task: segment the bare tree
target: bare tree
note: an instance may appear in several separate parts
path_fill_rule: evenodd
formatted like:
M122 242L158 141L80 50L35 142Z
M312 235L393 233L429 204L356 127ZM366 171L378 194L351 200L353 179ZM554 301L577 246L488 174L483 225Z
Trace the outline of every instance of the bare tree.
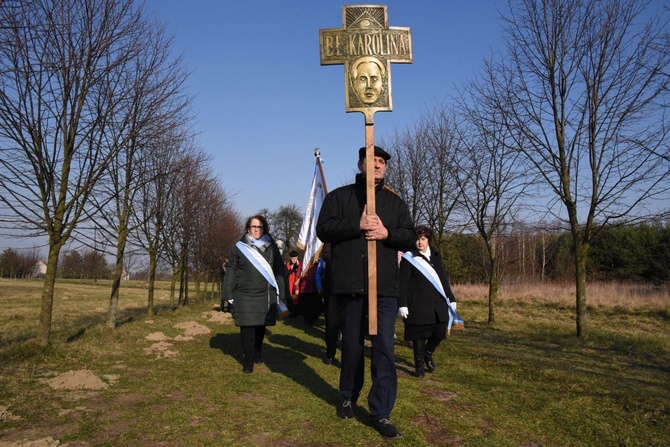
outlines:
M274 213L273 214L269 208L263 208L259 210L257 214L264 216L268 221L268 223L271 223ZM247 216L247 218L249 217L251 216Z
M586 262L589 245L595 233L606 224L613 221L631 221L647 216L667 198L670 173L667 159L658 155L667 152L667 122L663 111L667 107L670 57L667 23L655 15L645 24L640 24L647 0L521 0L509 3L509 14L505 17L507 56L499 62L487 64L487 76L491 83L490 95L482 100L499 107L504 123L514 137L518 148L533 165L555 197L553 210L571 232L575 265L577 337L587 339Z
M456 164L456 148L458 136L455 118L443 104L439 104L421 118L418 123L402 132L396 132L394 139L387 145L398 161L389 168L388 181L390 187L396 189L407 202L412 216L415 222L423 222L432 228L436 235L436 241L440 247L449 226L453 225L454 212L459 210L458 190L453 174ZM458 226L462 226L462 220L460 215L457 220Z
M198 222L208 199L208 190L205 186L215 182L210 166L210 157L192 144L179 162L180 165L177 172L174 185L175 189L168 207L165 229L166 253L174 271L173 281L179 281L179 294L177 304L185 306L189 304L189 277L192 272L194 257L194 250L198 243Z
M140 175L143 179L139 182L140 190L132 208L135 231L130 233L134 244L144 249L148 256L148 277L149 282L148 289L147 311L150 316L154 313L154 296L157 271L160 257L170 253L167 246L168 234L166 227L168 221L170 206L172 202L181 178L180 170L182 166L181 160L183 156L182 149L185 139L185 132L176 127L162 135L158 135L150 143L145 157L141 159Z
M424 148L418 142L418 135L420 131L413 126L403 130L396 129L394 134L389 143L382 141L382 146L387 148L392 155L394 162L390 164L386 177L387 185L396 191L407 203L413 222L419 222L424 214L423 204L425 199L422 192L426 190L426 184L430 182L429 177L424 174L427 166L425 157L422 151Z
M19 278L23 278L29 276L33 276L35 273L35 267L40 258L37 247L33 247L32 249L24 250L19 250L11 248L4 249L0 256L0 277Z
M147 22L147 27L138 44L145 50L137 54L138 58L115 72L109 74L109 84L114 80L124 84L124 88L131 92L109 126L107 137L110 146L118 146L117 154L103 179L99 184L98 193L93 196L95 204L93 211L97 215L100 234L105 234L115 250L115 266L111 289L107 325L113 329L116 325L120 283L124 272L123 261L129 235L141 223L132 219L136 195L142 190L141 182L150 182L154 180L145 174L143 158L151 156L151 142L173 129L182 127L189 120L188 109L190 98L183 93L182 87L187 75L179 59L173 61L170 56L171 40L165 36L163 26Z
M4 206L0 218L4 228L13 227L48 237L47 271L42 292L39 336L44 346L50 342L54 287L59 253L81 220L94 187L116 156L119 146L107 144L107 131L120 106L124 108L133 92L115 83L109 84L109 74L122 71L122 67L135 62L144 49L141 45L145 21L133 0L37 0L22 3L15 8L0 8L0 71L0 139L3 148L0 163L0 199Z
M273 237L284 241L287 248L297 246L297 241L302 223L303 219L303 214L299 207L293 203L289 205L281 205L277 211L272 214L272 218L270 230Z
M200 286L204 281L204 296L207 296L207 286L209 282L214 290L214 275L218 274L222 261L230 251L237 240L241 231L241 226L238 215L220 182L216 177L204 177L199 186L198 211L194 220L196 238L194 238L191 249L193 261L192 265L196 275L196 300L203 298L200 294Z
M521 205L527 197L527 191L532 183L532 179L523 163L523 155L516 149L515 140L499 118L499 109L486 107L486 103L476 101L488 84L474 81L466 89L466 93L461 97L460 108L463 118L459 126L459 138L457 144L452 145L457 165L451 176L455 181L459 199L482 240L486 250L485 269L489 282L488 299L488 322L495 322L495 306L504 271L504 242L514 224L514 218Z
M426 166L424 174L428 179L426 186L422 192L424 213L423 218L436 233L439 246L442 247L442 240L449 226L457 227L456 223L465 224L462 218L455 218L455 211L462 211L460 207L460 193L457 185L456 178L453 174L456 170L459 139L455 115L442 104L437 106L423 118L422 130L419 139L422 143L422 151L426 160Z

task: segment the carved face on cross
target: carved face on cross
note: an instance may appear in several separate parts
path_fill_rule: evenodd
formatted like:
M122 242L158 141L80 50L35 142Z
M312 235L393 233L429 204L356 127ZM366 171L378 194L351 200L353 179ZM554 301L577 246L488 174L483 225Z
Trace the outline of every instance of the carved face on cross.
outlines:
M378 101L383 91L386 81L386 66L378 58L368 56L357 59L350 66L349 79L353 89L357 96L364 104L371 105Z
M392 111L391 84L391 63L412 63L411 33L409 28L401 27L389 27L386 5L343 5L342 9L343 27L319 30L321 65L345 64L345 99L347 112L362 112L365 116L367 124L374 124L373 116L377 111Z

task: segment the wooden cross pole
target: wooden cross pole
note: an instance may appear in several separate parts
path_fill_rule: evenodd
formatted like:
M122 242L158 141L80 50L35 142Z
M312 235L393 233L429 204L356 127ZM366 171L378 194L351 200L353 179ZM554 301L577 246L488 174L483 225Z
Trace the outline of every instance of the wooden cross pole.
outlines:
M368 214L376 214L374 170L374 125L373 116L377 111L392 111L391 78L390 63L412 63L412 50L410 29L405 27L389 27L386 5L344 5L342 8L343 28L321 29L319 33L321 65L345 64L345 90L346 112L361 112L365 115L366 179L366 208ZM377 241L368 241L367 246L368 261L368 314L370 335L377 335Z

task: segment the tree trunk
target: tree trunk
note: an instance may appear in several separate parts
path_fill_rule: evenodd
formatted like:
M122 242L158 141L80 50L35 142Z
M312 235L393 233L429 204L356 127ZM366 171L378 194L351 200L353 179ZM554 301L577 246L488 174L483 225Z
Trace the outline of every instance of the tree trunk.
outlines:
M54 294L58 260L60 249L62 245L50 244L45 277L42 290L41 301L41 307L39 325L40 344L43 346L49 345L50 341Z
M206 301L211 302L213 298L214 294L214 281L212 277L211 279L209 272L206 272L205 275L205 288L204 286ZM211 291L209 291L210 286L211 287Z
M150 262L149 267L149 285L148 290L147 313L148 316L152 316L154 313L154 300L155 286L157 263L157 256L155 250L149 250L149 258Z
M184 290L183 288L184 293L183 300L183 306L185 306L189 305L189 274L188 261L185 261L183 267L183 284Z
M119 230L119 235L117 239L117 250L115 266L112 279L112 287L110 297L110 303L107 322L107 326L114 329L116 326L118 312L119 292L121 280L123 273L123 256L125 251L127 230L123 227Z
M184 298L184 270L183 265L180 261L180 264L178 268L179 286L179 291L177 301L177 306L181 306L183 304Z
M171 307L175 307L175 302L176 284L177 278L179 274L179 269L173 271L173 273L170 288L170 303Z
M204 292L201 292L201 277L200 275L196 275L195 292L195 303L199 303L204 302Z
M577 336L582 340L588 340L587 314L587 303L586 280L586 265L588 245L576 236L572 235L575 239L574 243L575 263L576 298L576 322Z
M500 277L499 273L496 259L491 259L489 264L490 266L489 284L488 299L488 322L492 324L495 320L495 304L497 300L500 282Z

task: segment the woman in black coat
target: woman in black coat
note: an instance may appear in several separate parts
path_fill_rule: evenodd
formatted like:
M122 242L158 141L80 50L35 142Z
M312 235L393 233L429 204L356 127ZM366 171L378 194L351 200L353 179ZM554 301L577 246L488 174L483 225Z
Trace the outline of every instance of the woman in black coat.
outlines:
M261 352L267 326L275 326L278 306L285 307L286 271L279 249L269 232L269 227L264 215L255 215L247 220L245 227L246 231L231 252L224 280L224 296L234 303L233 315L236 326L240 327L240 332L244 361L243 372L248 373L253 372L254 363L263 363Z
M442 340L446 339L449 319L449 311L446 299L438 290L433 282L416 266L422 262L424 271L431 271L436 274L434 281L439 281L446 296L455 308L455 298L445 274L440 254L436 249L431 248L432 232L428 226L421 226L416 229L418 236L416 244L417 248L405 254L401 260L399 278L400 285L399 308L399 314L403 317L405 325L404 341L412 341L415 364L415 373L417 377L423 377L425 369L429 372L434 371L435 366L432 355Z

